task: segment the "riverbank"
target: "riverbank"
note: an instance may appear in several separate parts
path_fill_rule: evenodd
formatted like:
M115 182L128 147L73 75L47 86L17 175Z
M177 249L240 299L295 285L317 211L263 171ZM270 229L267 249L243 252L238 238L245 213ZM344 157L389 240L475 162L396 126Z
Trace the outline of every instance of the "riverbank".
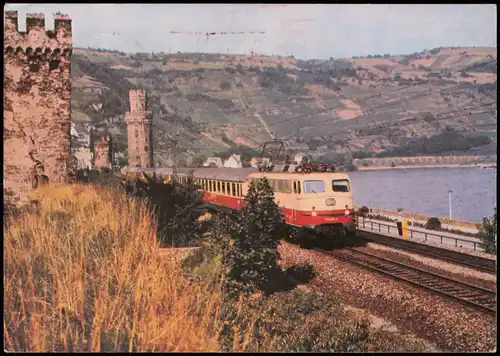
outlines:
M423 214L404 211L400 212L382 209L372 208L368 207L371 209L370 214L383 216L389 218L393 219L397 219L400 217L405 220L422 224L424 224L431 218ZM474 234L478 232L481 227L481 223L451 219L443 218L439 218L442 228L453 230L453 229L458 230L465 232Z
M495 165L491 165L469 164L436 164L434 165L415 165L397 166L393 167L389 166L362 166L358 167L358 171L384 170L393 169L402 169L435 168L481 168L484 166L489 169L493 168L495 169L498 167Z

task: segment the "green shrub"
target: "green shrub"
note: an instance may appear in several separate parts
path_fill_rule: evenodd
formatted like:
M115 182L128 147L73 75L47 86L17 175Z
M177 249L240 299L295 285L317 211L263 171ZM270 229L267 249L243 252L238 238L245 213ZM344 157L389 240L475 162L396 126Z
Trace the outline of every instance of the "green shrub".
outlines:
M497 243L496 239L497 235L497 212L495 207L494 216L487 218L483 218L483 223L481 229L477 235L484 244L485 250L486 252L496 254L497 247Z
M266 298L261 295L255 295L239 302L239 311L234 313L231 320L225 326L220 335L219 342L223 351L230 350L235 338L242 344L246 346L243 351L248 352L366 352L373 351L396 352L421 352L426 349L422 343L388 331L370 329L369 321L343 309L339 303L330 297L294 290L289 292L276 293Z
M108 168L105 168L100 170L80 169L77 170L75 175L71 178L76 182L81 183L85 183L97 185L101 187L111 187L120 190L121 186L120 184L121 178Z
M365 320L358 320L343 310L338 303L330 298L323 297L313 293L306 293L295 290L291 292L276 293L266 298L260 295L255 295L239 304L239 313L234 312L230 321L221 332L219 341L224 351L229 351L236 336L242 345L247 337L246 352L301 352L327 352L356 351L364 349L364 342L369 334L369 323ZM250 329L250 334L242 332L235 336L235 330L242 331Z
M425 228L431 230L440 230L441 228L441 223L439 219L435 217L431 217L427 222L425 225Z
M195 276L205 281L212 282L218 281L221 271L222 252L219 244L216 244L210 241L207 241L202 243L199 248L184 259L181 266L184 272L191 276Z
M230 83L226 81L222 81L219 86L221 90L227 90L231 88L231 84Z
M314 269L313 265L309 263L305 263L307 264L302 264L293 266L287 269L286 273L300 283L306 283L313 279L317 274Z
M123 181L122 184L127 194L134 197L147 200L149 207L156 217L157 221L157 228L158 236L163 244L178 246L190 246L198 244L201 237L209 226L209 222L200 222L199 218L204 212L204 203L202 200L202 193L198 191L191 177L187 183L182 184L175 181L168 183L164 183L162 179L156 175L148 176L144 174L144 181L139 180L129 181L131 180Z
M366 206L361 206L363 207L359 208L358 212L359 216L364 217L368 214L369 214L369 208Z

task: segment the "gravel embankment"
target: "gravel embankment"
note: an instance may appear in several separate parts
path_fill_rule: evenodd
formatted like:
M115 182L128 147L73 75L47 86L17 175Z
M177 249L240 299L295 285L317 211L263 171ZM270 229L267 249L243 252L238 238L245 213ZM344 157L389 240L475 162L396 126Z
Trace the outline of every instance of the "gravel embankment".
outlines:
M312 250L304 250L295 245L283 241L279 248L281 259L280 263L285 267L303 263L311 263L319 275L308 284L310 288L336 297L341 301L354 307L366 309L373 314L388 320L402 330L410 330L420 337L436 344L438 348L449 351L462 352L493 351L496 346L496 318L461 304L418 288L366 270L352 264L319 253Z
M370 243L365 247L359 247L360 250L370 253L398 262L402 263L434 273L467 283L494 290L496 289L496 275L479 271L474 269L440 260L434 258L428 257L398 249L385 246L374 243Z

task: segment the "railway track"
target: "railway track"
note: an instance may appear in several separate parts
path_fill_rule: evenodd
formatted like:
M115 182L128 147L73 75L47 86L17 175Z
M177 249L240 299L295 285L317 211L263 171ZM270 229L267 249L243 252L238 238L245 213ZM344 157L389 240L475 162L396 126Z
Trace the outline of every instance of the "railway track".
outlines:
M496 292L426 271L404 264L352 248L345 248L341 250L327 251L315 248L315 250L323 254L338 258L393 278L419 287L437 294L442 295L492 315L496 315Z
M491 259L485 258L438 247L427 245L421 243L389 237L371 232L362 231L362 237L373 242L402 249L453 263L485 272L496 274L496 261Z

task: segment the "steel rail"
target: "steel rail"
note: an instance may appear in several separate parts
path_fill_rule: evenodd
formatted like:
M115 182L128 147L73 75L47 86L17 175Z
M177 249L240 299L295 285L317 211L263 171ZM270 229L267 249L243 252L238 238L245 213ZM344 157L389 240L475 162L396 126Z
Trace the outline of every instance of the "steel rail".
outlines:
M496 261L494 260L464 253L434 246L426 245L418 242L407 240L403 240L367 231L363 231L357 230L362 233L363 238L372 242L388 246L399 248L406 251L409 251L441 260L471 268L484 272L496 274Z
M496 315L496 292L424 270L398 262L352 248L345 248L341 250L333 251L327 251L316 248L315 250L326 255L338 258L395 279L414 285L431 292L442 295L492 315Z

